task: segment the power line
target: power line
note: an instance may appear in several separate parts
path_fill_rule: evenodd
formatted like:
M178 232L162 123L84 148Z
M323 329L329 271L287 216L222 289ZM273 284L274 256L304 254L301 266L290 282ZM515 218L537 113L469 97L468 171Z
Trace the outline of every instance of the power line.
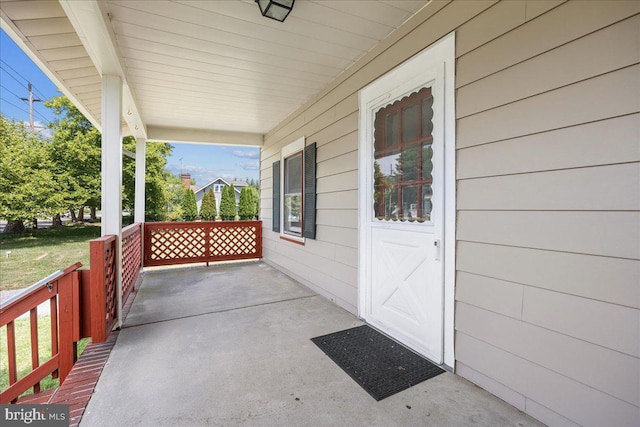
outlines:
M47 118L42 114L38 111L34 109L34 113L44 120L44 121L48 123L49 121L49 119Z
M28 101L28 99L23 98L18 95L5 86L0 84L0 88L4 89L7 92L13 95L17 98L24 101ZM49 121L50 120L46 117L36 109L34 107L34 113L40 117L44 122L48 123Z
M5 61L0 59L1 62L3 63L10 69L20 77L28 83L29 83L27 79L22 76L21 73L16 70L10 65ZM33 85L33 88L36 93L41 97L43 98L47 98L43 93L38 90L38 88Z
M46 96L41 92L34 86L34 91L42 98L47 98L48 100L48 97Z
M27 114L29 114L29 112L28 111L13 103L5 99L0 97L0 101L2 101L22 111ZM46 126L34 126L34 129L46 129ZM45 121L47 120L45 117Z
M29 114L29 112L21 107L16 105L4 98L1 98L0 96L0 100L1 100L14 107L28 114Z
M24 88L28 90L28 87L21 82L9 72L4 68L3 69L1 65L0 68L0 69L6 72L8 76L12 78L13 79Z
M19 100L21 97L6 87L0 84L0 88L2 88L6 91L17 97Z
M12 67L5 61L1 59L0 58L0 62L3 63L10 69L20 77L26 82L28 82L26 78L22 77L22 75Z

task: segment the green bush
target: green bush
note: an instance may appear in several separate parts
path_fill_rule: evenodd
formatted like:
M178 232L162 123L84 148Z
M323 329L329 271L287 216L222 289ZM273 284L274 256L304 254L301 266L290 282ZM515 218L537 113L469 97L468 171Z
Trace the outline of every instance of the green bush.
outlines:
M235 220L236 213L235 190L233 184L229 186L225 186L222 191L221 201L220 206L220 215L222 219L228 221Z
M201 205L200 216L203 221L214 221L217 215L215 195L211 188L209 191L204 194Z
M186 221L195 221L198 215L197 208L197 204L195 194L192 189L187 189L184 194L182 202L183 218Z
M254 220L256 213L256 205L253 192L251 188L246 187L241 190L238 212L238 214L241 220Z

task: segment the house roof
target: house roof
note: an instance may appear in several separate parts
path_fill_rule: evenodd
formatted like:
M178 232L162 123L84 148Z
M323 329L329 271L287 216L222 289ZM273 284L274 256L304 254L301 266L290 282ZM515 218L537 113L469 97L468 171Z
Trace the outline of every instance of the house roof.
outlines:
M234 190L238 193L240 193L242 187L246 187L249 184L244 181L233 181L229 182L225 180L221 177L217 177L217 178L213 180L205 185L199 188L196 192L196 190L193 191L196 193L200 192L214 184L219 182L225 185L232 185L234 186Z
M427 0L298 1L286 21L282 23L262 17L253 0L203 1L157 1L75 0L41 1L14 0L0 2L0 17L2 27L59 87L97 128L101 130L101 75L119 75L123 82L123 134L160 141L204 142L226 144L261 145L264 135L305 103L313 99L348 68L408 19L431 2Z

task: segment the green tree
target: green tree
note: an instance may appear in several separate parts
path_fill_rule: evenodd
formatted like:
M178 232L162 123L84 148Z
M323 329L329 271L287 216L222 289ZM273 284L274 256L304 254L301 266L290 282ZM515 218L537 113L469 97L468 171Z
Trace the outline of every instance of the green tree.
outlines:
M203 197L201 206L200 215L201 219L205 221L212 221L216 219L217 213L215 196L212 188L209 191L205 193Z
M145 221L163 221L169 218L168 206L171 193L171 187L174 183L172 176L165 168L167 160L173 149L172 145L159 142L147 142L145 149ZM134 212L135 204L135 160L125 156L123 160L123 208ZM133 137L126 137L123 141L124 148L135 153L137 143ZM178 200L182 198L182 194Z
M197 217L198 214L197 209L197 204L195 194L192 189L187 189L184 194L182 202L183 218L186 221L194 221Z
M5 232L19 232L24 231L24 221L44 216L51 216L60 209L62 200L57 190L46 145L46 141L28 132L23 122L11 121L0 115L0 217L8 221Z
M259 185L258 181L254 181L254 184L252 184L247 188L250 188L252 192L254 197L255 207L255 217L259 219L260 211L260 192Z
M229 186L224 186L221 197L220 210L220 215L223 220L234 220L236 215L236 211L235 190L233 184Z
M168 195L167 212L168 210L167 219L170 221L180 221L183 217L182 202L186 190L179 176L168 173L167 176L167 187Z
M50 124L54 138L49 146L54 175L57 181L58 197L64 200L63 211L69 209L72 213L81 210L86 206L92 208L92 212L99 207L101 199L101 135L97 130L65 96L59 96L44 103L60 117ZM173 149L170 144L155 142L146 142L145 155L145 220L150 221L161 221L167 219L172 175L165 168L167 160ZM123 160L123 208L134 211L135 181L135 160L124 155ZM135 153L136 147L135 139L130 136L123 139L123 148Z
M256 213L256 207L254 191L253 192L252 187L244 187L241 191L239 205L238 210L238 214L241 220L254 220Z
M54 111L57 117L49 126L52 131L52 139L48 147L52 170L56 183L58 198L62 201L59 213L69 210L74 218L75 211L82 211L87 206L96 209L100 206L101 182L101 135L74 105L64 96L59 96L45 102L46 106Z

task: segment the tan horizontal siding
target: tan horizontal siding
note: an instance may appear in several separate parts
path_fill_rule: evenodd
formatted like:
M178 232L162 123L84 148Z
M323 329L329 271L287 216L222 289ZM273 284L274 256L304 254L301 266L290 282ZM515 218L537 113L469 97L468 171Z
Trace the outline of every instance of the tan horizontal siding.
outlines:
M528 287L524 291L522 320L571 336L636 357L640 359L640 310L583 298L576 297L546 290Z
M351 287L355 287L357 282L357 271L355 267L340 263L330 258L318 251L314 251L298 245L287 245L283 242L278 248L280 253L296 261L296 270L302 271L311 269L323 272L337 284L347 285ZM323 251L330 250L332 254L331 257L335 259L335 251L330 248L326 247L320 249ZM309 244L312 248L313 243Z
M532 286L544 289L556 290L563 293L603 301L634 308L640 308L640 288L637 281L640 270L640 261L634 260L525 248L484 243L459 242L457 248L457 271L497 280ZM466 276L463 281L470 280Z
M357 228L358 224L358 213L356 209L325 209L317 211L317 224L343 227L348 228Z
M316 197L317 201L318 211L326 209L357 209L358 199L358 194L357 190L348 190L346 191L327 193L318 193Z
M459 301L456 307L456 324L459 331L558 373L569 377L581 383L602 391L636 406L640 406L640 367L640 359L596 344L569 336L531 323L526 319L521 320L507 317ZM566 316L584 320L579 309L573 310L562 310ZM618 325L613 322L602 326L614 335ZM603 360L607 360L607 369L593 369L601 364Z
M640 108L640 20L638 3L567 2L460 57L457 64L457 205L456 356L459 373L551 425L634 425L640 418L640 274ZM530 43L523 40L532 33L539 33ZM571 15L573 19L552 27Z
M459 118L467 116L532 96L617 70L640 62L640 39L634 36L640 24L640 16L634 16L616 25L607 27L583 37L571 43L563 45L458 89L456 115Z
M459 331L456 335L456 356L459 361L509 388L517 391L529 399L533 400L581 425L588 426L630 426L635 425L640 416L640 408L582 383L506 351ZM549 347L548 351L552 352L555 350Z
M357 138L357 130L355 129L349 133L324 145L318 146L317 157L317 161L322 162L357 150L358 141ZM311 140L315 140L312 136Z
M357 249L357 236L358 230L349 228L320 225L317 225L317 239L322 240Z
M548 211L460 211L458 218L458 240L542 249L634 259L640 259L640 218L640 212L594 212L580 211L576 212Z
M640 66L636 65L583 81L548 92L476 114L458 120L457 147L462 148L536 133L638 112L640 111L640 100L636 97L626 95L640 92L640 81L637 77L640 72ZM595 108L584 108L592 104ZM535 120L532 120L532 115L535 111Z
M524 286L517 283L469 273L462 271L458 271L456 281L456 291L455 296L457 301L464 302L496 313L515 318L521 318L522 310Z
M637 139L640 134L640 113L623 116L539 133L531 135L457 150L457 178L460 179L562 169L640 161L640 146Z
M460 87L507 68L538 55L582 37L640 12L640 2L632 1L617 1L613 2L603 1L569 1L511 31L473 51L461 57L457 63L456 86ZM527 6L531 5L535 2L527 2Z
M627 211L640 210L640 163L629 163L627 164L571 169L483 178L461 180L458 185L458 209L463 210L580 210L585 211L620 210Z
M322 161L317 163L317 167L316 174L318 179L324 177L342 173L352 171L357 169L358 153L354 151L334 158L329 161Z
M316 192L319 194L324 193L340 192L353 190L357 190L358 184L358 171L356 170L340 173L323 177L317 180Z
M336 279L318 270L306 268L300 268L294 259L282 254L281 251L277 249L267 249L265 260L269 263L276 265L295 279L309 287L320 294L331 300L352 313L357 313L356 306L350 303L357 297L357 288Z

